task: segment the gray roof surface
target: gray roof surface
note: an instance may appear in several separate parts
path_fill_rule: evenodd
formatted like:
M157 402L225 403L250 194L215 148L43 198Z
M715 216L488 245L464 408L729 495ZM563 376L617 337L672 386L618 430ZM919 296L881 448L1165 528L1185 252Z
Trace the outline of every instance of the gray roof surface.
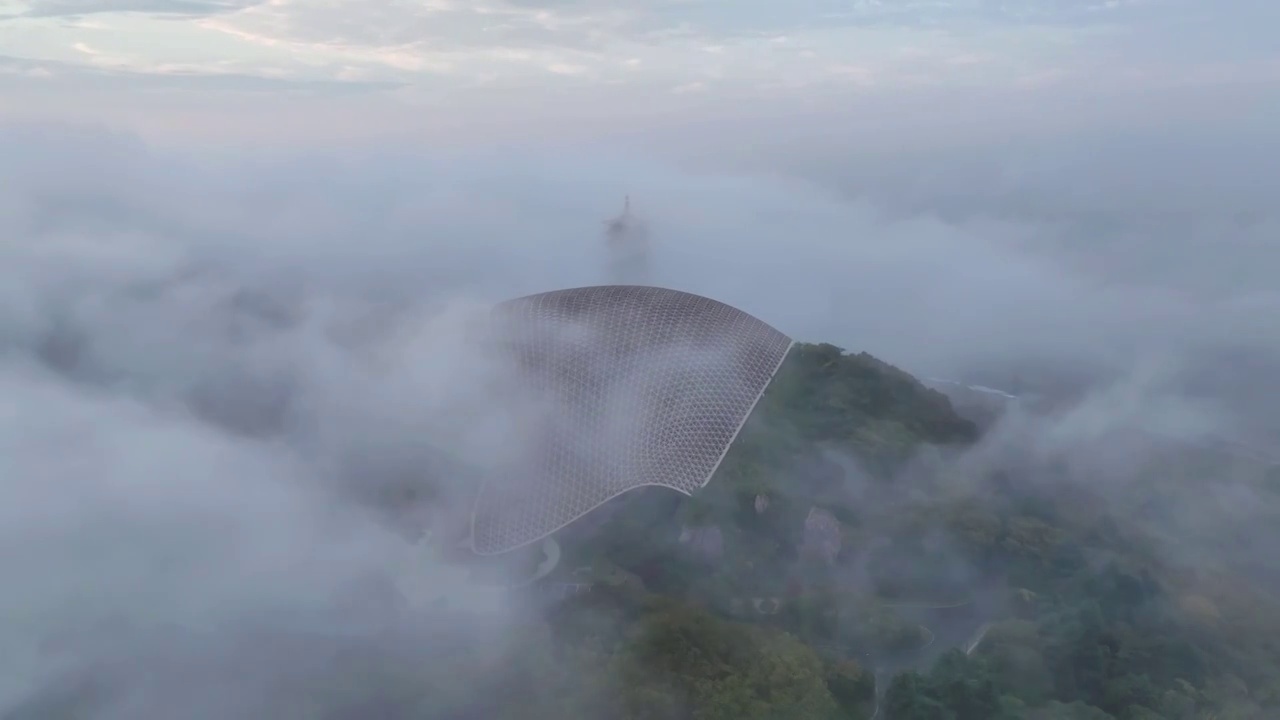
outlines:
M494 328L499 350L515 369L522 392L535 399L536 415L525 417L527 448L506 474L489 478L480 489L471 519L471 545L478 554L495 555L522 547L547 536L622 493L646 485L663 486L689 495L707 483L787 355L792 339L762 321L731 306L698 295L654 287L617 285L565 289L506 301L493 310Z

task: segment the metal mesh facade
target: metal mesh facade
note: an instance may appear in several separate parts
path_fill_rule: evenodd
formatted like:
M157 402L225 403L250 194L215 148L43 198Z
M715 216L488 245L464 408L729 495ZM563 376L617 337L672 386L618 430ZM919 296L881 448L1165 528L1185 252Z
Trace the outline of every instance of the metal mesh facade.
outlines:
M529 441L505 475L488 479L481 488L472 518L473 551L486 555L504 553L543 538L622 493L646 485L664 486L688 495L708 482L784 359L793 341L771 326L735 308L707 298L673 290L640 286L597 286L555 291L507 301L493 310L496 342L537 411L525 419Z

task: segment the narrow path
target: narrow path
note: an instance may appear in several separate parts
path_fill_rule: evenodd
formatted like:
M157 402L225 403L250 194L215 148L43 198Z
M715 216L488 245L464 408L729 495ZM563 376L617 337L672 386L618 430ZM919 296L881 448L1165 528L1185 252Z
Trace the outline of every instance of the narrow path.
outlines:
M965 655L970 655L975 651L985 638L992 625L991 621L980 626L974 635L966 645L965 650Z
M882 678L883 673L878 671L873 675L875 690L875 703L872 715L869 720L877 720L881 709L881 699L884 693Z
M927 633L929 637L928 641L922 646L918 652L922 652L930 648L936 639L936 636L927 626L919 625L920 629Z

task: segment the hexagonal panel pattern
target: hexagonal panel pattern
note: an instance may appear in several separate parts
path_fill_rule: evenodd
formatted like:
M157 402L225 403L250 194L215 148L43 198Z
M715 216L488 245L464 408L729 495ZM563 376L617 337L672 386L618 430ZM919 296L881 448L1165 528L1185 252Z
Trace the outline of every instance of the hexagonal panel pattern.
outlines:
M788 353L792 339L757 318L723 303L689 293L647 286L597 286L554 291L511 300L493 309L495 341L515 371L521 391L529 393L537 412L523 419L527 441L506 473L485 480L473 511L471 539L474 552L485 555L501 554L541 539L626 491L650 484L689 494L707 483Z

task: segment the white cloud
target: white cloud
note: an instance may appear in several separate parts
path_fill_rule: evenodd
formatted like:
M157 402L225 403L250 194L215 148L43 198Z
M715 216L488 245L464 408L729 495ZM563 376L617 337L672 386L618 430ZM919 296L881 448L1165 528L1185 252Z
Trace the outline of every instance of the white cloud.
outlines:
M565 63L553 63L547 66L547 70L552 73L560 75L579 76L588 74L590 70L587 66Z
M194 1L167 4L154 0L105 0L77 3L55 0L33 3L27 12L0 20L0 38L17 58L102 63L57 51L79 41L101 50L103 56L129 59L116 65L139 73L197 66L211 72L284 75L300 79L417 81L432 82L444 73L457 88L504 77L534 82L556 75L587 76L605 84L640 81L655 86L683 85L689 75L780 87L819 81L825 67L867 67L876 77L940 83L960 81L984 83L1025 83L1027 77L1061 75L1105 66L1119 71L1131 64L1151 65L1150 49L1186 39L1187 18L1203 19L1201 10L1185 1L1083 4L1048 0L953 3L925 2L834 4L820 0L782 4L753 0L746 2L661 3L652 1L543 3L509 0L402 2L395 0L338 0L322 3L281 0L229 3ZM930 47L928 54L912 58L902 47ZM1231 11L1223 5L1216 26L1230 22Z

